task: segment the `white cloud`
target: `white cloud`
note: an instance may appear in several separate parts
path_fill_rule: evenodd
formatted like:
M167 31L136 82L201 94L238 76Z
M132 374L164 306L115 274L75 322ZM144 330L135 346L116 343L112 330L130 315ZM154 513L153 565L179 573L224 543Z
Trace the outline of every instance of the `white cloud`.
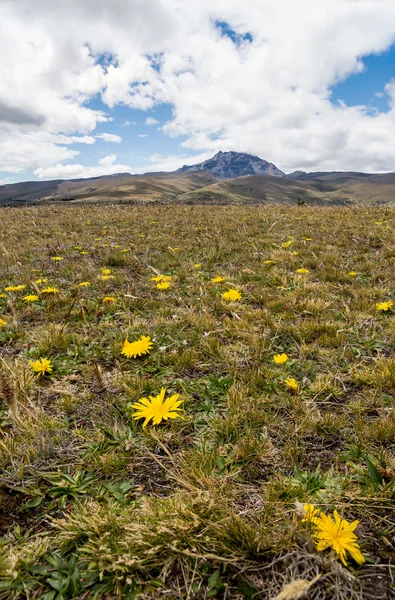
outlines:
M95 137L100 138L107 142L121 143L122 141L122 137L115 134L103 133Z
M129 166L116 163L117 155L115 154L111 154L99 160L97 165L87 167L80 164L73 164L65 165L60 163L47 167L42 167L35 170L34 173L39 179L76 179L81 178L96 177L124 172L129 172L130 168Z
M174 171L185 165L191 165L196 164L210 158L211 153L201 153L191 157L187 157L182 155L167 155L155 154L148 157L148 161L151 163L150 167L145 169L145 171Z
M249 0L248 4L235 0L112 0L65 0L59 3L48 0L2 0L2 18L0 22L0 53L7 58L0 80L0 164L3 172L18 173L31 170L38 174L84 172L88 169L113 168L115 164L90 167L66 164L79 154L71 146L76 143L93 144L96 125L113 120L106 112L89 108L89 100L98 95L115 117L118 104L147 111L164 102L172 106L172 117L161 129L170 136L182 136L182 146L206 157L219 150L238 150L256 154L273 162L286 171L302 168L313 170L351 169L366 170L395 170L395 86L390 81L386 88L390 108L387 113L373 113L363 106L353 107L331 103L330 89L335 83L363 70L363 56L386 50L395 39L395 2L391 0ZM237 36L236 44L215 25L216 21L226 22ZM158 164L176 164L177 156L158 159ZM253 41L243 38L247 32ZM149 116L145 124L154 124Z
M151 117L147 117L145 121L145 125L149 126L153 126L154 125L159 124L159 121Z
M137 137L142 138L147 138L148 136L148 134L138 134Z

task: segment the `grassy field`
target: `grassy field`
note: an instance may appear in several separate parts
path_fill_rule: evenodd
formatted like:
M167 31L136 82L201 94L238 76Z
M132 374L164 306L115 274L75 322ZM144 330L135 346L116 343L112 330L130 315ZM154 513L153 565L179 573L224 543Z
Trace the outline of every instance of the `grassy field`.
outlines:
M314 600L395 598L395 528L395 311L391 304L394 283L393 208L236 207L169 206L134 207L116 206L39 207L1 210L0 265L0 464L3 475L0 487L0 599L17 598L60 600L77 598L240 599ZM359 565L348 551L344 565L335 547L317 544L318 520L333 516L335 509L348 524L358 519L355 535L365 562ZM138 399L157 396L162 388L182 401L178 417L155 425L133 418ZM135 359L121 354L125 341L133 342L148 335L153 345L149 352ZM52 371L40 376L32 367L40 359L49 359ZM241 299L231 302L221 296L231 288L240 292ZM168 289L158 289L157 275L167 275ZM313 505L322 514L311 519L308 505Z

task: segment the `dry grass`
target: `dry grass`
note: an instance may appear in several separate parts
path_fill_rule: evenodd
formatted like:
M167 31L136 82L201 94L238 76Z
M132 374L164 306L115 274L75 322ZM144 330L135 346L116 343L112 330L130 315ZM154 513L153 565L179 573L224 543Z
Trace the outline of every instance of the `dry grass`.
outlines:
M9 285L27 285L23 291L6 293L0 300L0 318L7 322L0 330L0 415L1 513L0 598L58 599L89 598L225 599L262 598L327 600L394 598L395 522L394 311L378 312L375 303L392 299L394 264L391 208L236 207L113 206L1 209L0 292ZM317 553L309 529L296 514L295 502L312 502L327 512L335 508L348 520L359 519L358 538L367 563L346 569L327 552ZM144 429L131 418L130 403L145 395L157 394L162 386L184 398L183 419ZM148 334L155 342L151 353L137 360L120 355L125 338L135 339ZM50 377L33 378L29 361L49 357L54 367ZM150 279L158 272L173 276L171 288L161 292ZM242 302L226 303L220 294L231 287L242 291ZM285 353L290 357L284 366L273 363L273 355ZM296 393L283 384L287 377L295 378L299 386ZM27 305L22 299L25 294L39 295L39 301ZM113 278L101 280L102 268L111 269ZM46 286L58 287L60 294L41 293ZM212 284L212 277L223 275L225 283ZM117 298L115 303L102 303L105 296ZM309 270L305 275L295 273L301 266Z

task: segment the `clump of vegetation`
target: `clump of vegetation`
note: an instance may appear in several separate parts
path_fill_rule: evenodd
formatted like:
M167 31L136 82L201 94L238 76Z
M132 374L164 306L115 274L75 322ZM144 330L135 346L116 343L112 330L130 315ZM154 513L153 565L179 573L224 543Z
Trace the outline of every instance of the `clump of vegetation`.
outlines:
M304 597L316 600L387 598L394 596L395 526L393 507L395 492L395 414L393 408L395 384L395 316L393 302L394 253L392 247L392 208L311 208L304 206L226 207L160 206L134 207L116 206L2 208L0 248L0 463L3 475L0 490L0 598L60 600L79 598L265 598L291 600Z

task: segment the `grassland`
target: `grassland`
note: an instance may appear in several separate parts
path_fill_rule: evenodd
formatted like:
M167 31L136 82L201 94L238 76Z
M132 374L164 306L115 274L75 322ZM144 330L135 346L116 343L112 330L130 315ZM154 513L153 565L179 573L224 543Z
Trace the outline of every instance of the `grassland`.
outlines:
M17 598L63 600L76 598L239 599L317 600L395 598L395 410L395 310L379 311L375 304L394 299L393 208L360 208L152 206L114 206L37 207L1 210L0 313L0 422L1 507L0 599ZM335 508L348 522L358 519L357 537L366 562L359 567L350 557L346 568L329 549L320 552L314 543L311 524L302 521L299 503L311 503L330 516ZM152 426L134 420L131 405L142 397L157 394L162 386L183 398L182 418ZM135 359L121 355L124 339L134 340L148 334L155 345L149 354ZM51 359L53 372L39 379L32 370L30 360ZM158 273L172 276L170 288L160 291L151 279ZM241 291L241 301L226 303L221 294L230 287ZM273 356L284 353L289 357L284 365L274 363ZM293 377L299 386L294 391L284 383ZM2 291L8 286L26 285L21 291ZM42 293L47 286L58 288L59 293ZM221 275L226 281L216 284L210 280ZM38 296L32 303L22 299L25 295Z

